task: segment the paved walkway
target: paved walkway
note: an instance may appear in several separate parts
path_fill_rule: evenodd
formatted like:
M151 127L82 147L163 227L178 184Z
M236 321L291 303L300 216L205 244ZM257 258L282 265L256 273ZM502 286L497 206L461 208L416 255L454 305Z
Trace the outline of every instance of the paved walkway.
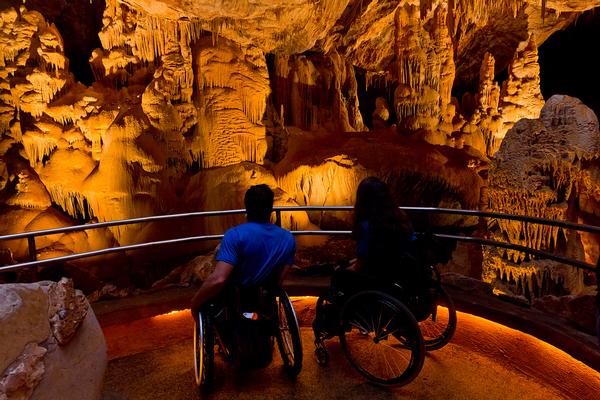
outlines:
M469 314L459 313L457 333L451 343L444 348L428 355L423 369L415 381L405 387L389 389L370 385L354 371L343 355L336 339L327 342L331 355L330 366L318 367L313 357L312 332L307 328L302 328L305 361L303 370L295 382L291 382L282 371L281 360L276 352L274 364L263 370L254 371L241 375L217 357L217 385L210 399L354 399L403 398L426 399L525 399L532 400L567 399L598 400L600 391L600 373L590 368L559 350L526 334ZM183 311L104 327L111 359L104 384L103 400L168 399L198 399L193 382L192 345L192 322L188 311ZM295 301L298 311L302 312L311 297Z
M446 289L450 294L458 310L483 317L534 336L557 347L600 372L600 348L596 337L583 333L569 322L559 317L547 314L535 309L507 302L493 295L489 286L479 281L459 276L445 275ZM191 298L196 288L175 288L165 289L128 298L98 302L92 305L103 327L149 317L188 307ZM285 284L287 292L291 295L319 295L329 284L329 277L304 277L291 274ZM314 315L309 311L302 309L301 316L309 326Z

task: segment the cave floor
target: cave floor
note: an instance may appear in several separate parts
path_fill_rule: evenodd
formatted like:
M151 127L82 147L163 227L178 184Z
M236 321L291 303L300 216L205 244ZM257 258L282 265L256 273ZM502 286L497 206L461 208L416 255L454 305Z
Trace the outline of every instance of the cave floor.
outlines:
M304 367L297 380L292 383L283 372L281 362L276 350L273 363L267 369L248 372L242 375L218 357L216 365L216 388L209 397L215 399L252 399L377 398L450 399L595 399L600 390L600 373L590 368L559 350L526 334L469 314L459 313L457 332L451 343L442 349L428 354L422 371L412 383L400 388L381 388L369 384L352 369L342 352L337 339L326 342L331 356L328 367L318 366L313 356L312 331L307 327L302 328L304 355ZM103 389L102 400L139 399L190 399L199 398L195 390L192 357L192 321L188 310L104 327L110 358ZM300 313L311 298L304 298L294 303Z
M272 398L276 399L349 398L532 399L597 399L600 392L600 355L596 339L573 328L559 318L487 295L468 284L447 283L446 288L460 311L456 335L447 347L427 355L421 374L410 384L402 388L386 389L370 385L354 371L342 353L336 338L328 342L332 360L327 368L319 367L313 357L313 337L309 327L314 315L315 296L329 286L328 276L307 276L301 273L290 274L284 285L289 293L296 296L293 300L302 329L305 361L303 370L296 382L290 382L283 372L278 354L269 368L241 376L221 359L217 360L217 388L210 398ZM197 399L194 385L192 357L192 322L187 307L195 288L175 287L130 298L98 302L92 304L106 337L110 359L103 389L103 400L138 399Z

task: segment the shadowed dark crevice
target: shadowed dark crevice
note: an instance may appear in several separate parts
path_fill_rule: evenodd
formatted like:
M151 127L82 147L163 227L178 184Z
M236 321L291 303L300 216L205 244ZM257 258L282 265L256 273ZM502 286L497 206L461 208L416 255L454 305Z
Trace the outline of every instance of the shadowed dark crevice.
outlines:
M600 61L598 54L600 47L600 8L596 8L583 13L574 23L566 29L555 33L539 47L539 57L541 80L541 90L545 100L555 94L564 94L578 98L589 107L593 109L596 115L600 115L600 73Z

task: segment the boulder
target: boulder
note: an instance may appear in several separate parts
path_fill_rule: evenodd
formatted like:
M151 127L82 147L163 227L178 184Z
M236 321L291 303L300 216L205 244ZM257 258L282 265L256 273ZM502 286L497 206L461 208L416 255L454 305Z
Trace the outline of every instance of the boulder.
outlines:
M106 345L102 331L84 296L73 288L72 281L63 278L60 282L43 282L27 284L8 284L0 285L0 335L3 339L0 343L0 400L33 399L100 399L103 376L107 363Z

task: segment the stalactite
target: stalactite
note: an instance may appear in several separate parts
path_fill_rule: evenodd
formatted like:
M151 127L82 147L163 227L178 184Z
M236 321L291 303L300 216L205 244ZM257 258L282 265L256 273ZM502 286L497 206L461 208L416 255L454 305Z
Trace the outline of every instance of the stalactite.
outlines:
M565 266L553 261L543 260L539 260L514 264L510 261L504 258L503 262L496 263L494 267L494 275L500 284L510 289L513 295L523 296L530 300L548 295L560 296L565 294L578 293L584 286L583 280L584 276L583 271L577 269L573 267ZM525 296L528 291L529 296Z
M545 19L546 14L547 10L547 0L541 0L541 13L542 21L546 20Z
M27 75L27 79L33 86L34 90L41 94L42 102L49 103L59 91L63 88L66 83L66 81L62 79L56 79L44 73L40 72L35 72Z
M82 218L87 214L88 216L93 217L92 209L89 207L86 199L83 194L75 192L70 192L66 191L60 186L55 185L47 188L53 202L57 204L71 216L74 218Z
M22 142L29 161L32 167L34 167L39 163L41 163L43 159L51 154L57 146L57 142L55 138L49 137L46 135L30 132L25 132L22 138Z

